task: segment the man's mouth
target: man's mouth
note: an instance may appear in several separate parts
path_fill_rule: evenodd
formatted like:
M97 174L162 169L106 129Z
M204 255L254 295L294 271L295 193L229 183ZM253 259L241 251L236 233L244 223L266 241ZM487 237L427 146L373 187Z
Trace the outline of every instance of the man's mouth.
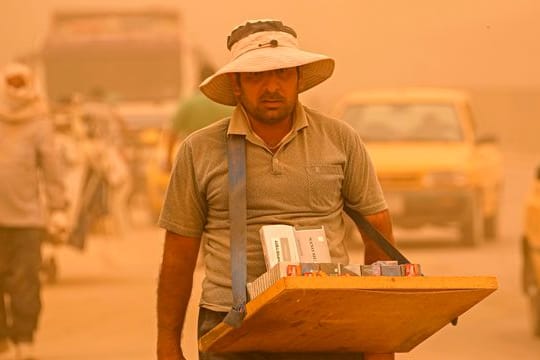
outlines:
M261 98L261 102L267 105L278 105L283 103L284 101L284 99L280 97L275 97L269 98L271 97Z

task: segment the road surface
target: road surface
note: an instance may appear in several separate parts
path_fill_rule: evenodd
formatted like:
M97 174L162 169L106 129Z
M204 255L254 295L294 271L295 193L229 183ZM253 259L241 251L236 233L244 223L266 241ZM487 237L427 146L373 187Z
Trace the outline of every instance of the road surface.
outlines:
M55 249L60 268L59 283L45 286L43 294L44 309L37 340L37 348L42 360L153 360L156 329L155 312L156 281L160 258L163 233L149 222L138 222L124 239L103 235L93 236L86 251L82 253L63 248ZM501 359L540 360L540 339L532 336L527 301L520 289L520 264L519 239L522 221L522 203L529 186L534 167L540 159L524 154L508 154L507 179L501 216L501 233L497 241L473 249L453 245L454 233L447 229L422 229L411 233L396 229L397 238L402 242L402 249L409 259L421 264L425 275L495 275L500 283L498 290L460 317L458 326L447 326L407 354L398 354L396 358L401 360L466 359ZM191 303L185 342L187 359L196 359L196 342L194 336L196 316L196 303ZM361 252L355 251L352 259L361 259ZM196 283L201 277L200 271L196 275ZM199 296L196 288L194 296Z

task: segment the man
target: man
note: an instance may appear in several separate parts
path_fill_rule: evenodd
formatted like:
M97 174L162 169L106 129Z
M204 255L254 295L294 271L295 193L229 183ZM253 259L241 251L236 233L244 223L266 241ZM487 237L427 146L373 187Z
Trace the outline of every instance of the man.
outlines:
M40 247L46 228L55 236L61 236L67 227L66 202L53 140L52 123L45 116L45 106L38 96L31 71L27 66L15 62L6 67L1 78L0 93L0 190L1 197L0 206L0 357L5 356L15 348L15 359L20 360L36 359L33 348L34 334L36 330L41 309L39 274L41 259ZM42 208L41 188L43 188L49 212ZM39 185L38 179L43 179L43 183ZM6 359L14 359L11 355Z
M261 226L268 224L283 224L299 226L324 225L333 262L348 263L348 254L343 244L345 233L343 205L363 215L388 238L393 241L390 219L382 193L369 158L358 135L343 122L326 117L302 105L298 100L298 94L326 80L333 72L334 62L331 58L298 49L295 31L277 20L255 20L238 27L229 36L228 45L234 59L201 84L201 91L212 100L227 105L236 105L233 115L189 136L181 145L171 177L159 223L166 231L164 250L158 289L158 359L184 359L179 342L192 285L192 275L201 239L205 252L206 275L204 279L199 318L199 337L219 323L232 307L227 179L227 135L244 134L246 147L247 209L247 281L253 280L267 270L258 233ZM361 359L361 354L238 354L222 355L202 353L200 359ZM386 257L371 239L364 236L366 264ZM392 359L392 354L366 355L365 359Z

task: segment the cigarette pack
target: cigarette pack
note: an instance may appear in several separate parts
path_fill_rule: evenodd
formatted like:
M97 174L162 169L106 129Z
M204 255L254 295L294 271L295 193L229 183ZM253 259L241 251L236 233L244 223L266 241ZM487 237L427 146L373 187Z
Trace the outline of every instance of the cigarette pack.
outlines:
M268 271L264 273L253 281L247 284L248 295L250 299L253 299L270 287L281 278L289 276L336 276L340 275L340 264L326 263L300 263L280 262Z
M379 264L381 268L381 275L384 276L401 276L401 269L397 261L391 260L393 261L379 261L375 262L375 264Z
M247 288L248 294L250 299L253 299L274 284L278 280L283 277L288 276L300 276L302 272L300 264L296 263L284 262L280 262L274 266L268 271L264 273L253 281L254 282L247 283Z
M402 276L422 276L422 274L420 264L401 264L400 267Z
M294 231L298 246L298 251L300 262L307 263L330 263L331 259L324 228L325 227L321 226L320 227L298 228Z
M260 235L267 269L270 269L280 262L325 263L330 263L331 259L326 237L324 227L310 227L296 228L289 225L278 224L276 225L263 225L260 230Z
M363 265L361 265L361 275L364 276L380 276L381 274L381 268L380 264L374 263L373 264Z
M287 225L266 225L261 227L260 231L260 235L262 243L263 251L267 269L272 269L277 264L281 262L292 262L296 263L300 261L297 248L297 244L295 236L294 227Z
M345 264L340 264L340 275L345 276L361 276L361 265L359 264L351 264L343 265Z
M331 263L301 263L302 273L303 276L336 276L340 275L340 265Z

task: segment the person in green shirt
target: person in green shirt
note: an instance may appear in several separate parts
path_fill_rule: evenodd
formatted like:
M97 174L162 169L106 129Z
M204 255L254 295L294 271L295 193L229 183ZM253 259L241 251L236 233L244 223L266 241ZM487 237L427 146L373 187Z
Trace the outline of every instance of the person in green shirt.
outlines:
M218 120L231 116L234 107L217 103L211 100L207 97L198 89L188 98L180 101L173 117L169 139L167 161L167 169L170 170L174 159L174 151L176 144L188 135L197 130L205 127ZM207 63L201 66L199 77L201 81L212 75L216 70Z

